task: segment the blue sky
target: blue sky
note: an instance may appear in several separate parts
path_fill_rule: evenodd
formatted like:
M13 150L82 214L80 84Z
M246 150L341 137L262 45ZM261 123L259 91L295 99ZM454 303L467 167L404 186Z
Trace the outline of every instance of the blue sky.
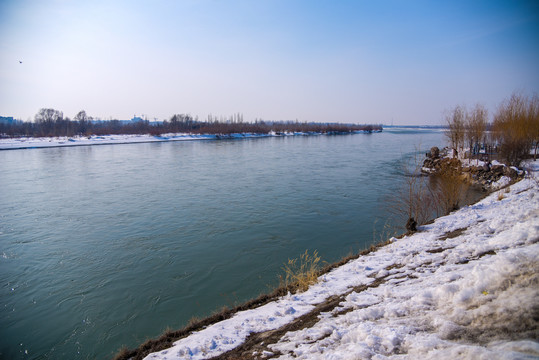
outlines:
M94 117L127 119L136 114L162 120L176 113L188 113L203 119L209 114L226 116L240 112L248 122L256 119L401 124L441 124L445 110L456 105L482 103L493 113L499 103L516 91L528 94L539 93L539 3L532 1L327 1L264 0L234 1L196 0L174 1L138 1L0 0L0 115L29 120L44 106L61 110L71 118L81 109Z

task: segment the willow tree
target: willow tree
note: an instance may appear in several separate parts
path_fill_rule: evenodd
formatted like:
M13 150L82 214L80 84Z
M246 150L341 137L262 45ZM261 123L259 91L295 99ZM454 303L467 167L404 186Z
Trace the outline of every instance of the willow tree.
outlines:
M458 104L446 114L445 118L448 128L446 135L448 138L451 147L456 153L458 157L458 151L463 149L464 145L466 129L466 109Z
M538 103L537 96L530 98L518 93L514 93L510 98L502 103L498 109L494 117L493 130L495 131L500 142L500 153L510 165L518 166L522 160L529 155L532 144L536 147L539 140L538 117Z
M539 146L539 98L536 93L530 100L529 102L527 114L529 133L528 131L529 136L534 148L534 162L537 158L537 150Z
M473 149L479 146L483 142L486 131L488 120L488 111L484 106L480 104L476 104L474 108L469 112L466 113L466 138L467 138L470 150L469 154L471 159L473 153Z

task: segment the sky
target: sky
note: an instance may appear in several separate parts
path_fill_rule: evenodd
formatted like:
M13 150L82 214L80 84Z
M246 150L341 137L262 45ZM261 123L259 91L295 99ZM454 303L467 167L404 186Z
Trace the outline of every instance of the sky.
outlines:
M295 0L146 0L92 0L0 0L0 115L31 121L40 108L55 108L71 119L82 109L90 116L106 119L131 119L134 115L161 120L169 119L173 114L190 114L204 120L208 115L225 116L241 113L245 121L270 120L390 124L441 125L447 110L457 105L483 104L492 116L501 102L515 92L531 95L539 92L539 1L466 0L446 1L396 0L365 1Z

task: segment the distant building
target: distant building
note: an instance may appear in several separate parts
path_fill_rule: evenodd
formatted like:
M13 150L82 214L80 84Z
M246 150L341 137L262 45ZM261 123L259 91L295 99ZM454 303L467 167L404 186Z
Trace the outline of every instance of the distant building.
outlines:
M12 117L8 117L0 116L0 123L3 124L7 124L12 125L10 124L15 124L18 122Z

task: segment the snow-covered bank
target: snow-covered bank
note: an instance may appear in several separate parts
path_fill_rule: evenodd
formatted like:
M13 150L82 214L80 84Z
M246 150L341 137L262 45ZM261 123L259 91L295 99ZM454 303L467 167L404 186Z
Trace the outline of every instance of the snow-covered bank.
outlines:
M237 313L231 318L212 325L175 342L170 349L148 355L145 359L204 359L222 354L243 344L251 334L280 329L310 313L315 313L316 321L305 327L299 326L293 331L284 331L277 339L260 344L248 354L252 357L269 357L311 359L397 358L401 359L440 358L530 359L539 357L539 328L537 316L539 308L539 185L535 179L527 178L498 193L494 193L478 203L464 208L421 228L419 233L396 240L375 252L352 261L321 276L318 283L305 292L286 296L258 308ZM317 306L331 298L335 304L317 312ZM531 163L529 167L538 172L537 164Z
M179 141L202 140L239 139L268 137L322 135L322 133L306 132L287 132L279 133L271 132L266 134L252 133L214 134L200 134L178 133L164 134L156 136L147 134L143 135L119 135L87 136L61 137L48 137L38 138L28 137L0 139L0 150L9 150L35 148L58 147L101 145L139 143ZM352 134L379 132L381 131L376 130L374 131L356 131L350 133Z

